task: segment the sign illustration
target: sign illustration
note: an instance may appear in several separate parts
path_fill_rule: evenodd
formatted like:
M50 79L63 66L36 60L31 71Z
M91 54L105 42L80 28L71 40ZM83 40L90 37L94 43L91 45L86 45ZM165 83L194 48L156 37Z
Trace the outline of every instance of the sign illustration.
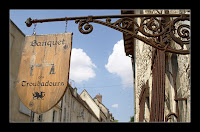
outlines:
M41 93L36 92L34 93L33 94L33 99L37 98L38 100L39 98L44 99L42 98L46 95L44 94L43 96L43 93L46 93L44 92L39 92Z
M38 35L25 36L24 48L22 54L16 86L17 92L20 99L24 105L34 112L39 114L47 111L57 104L60 101L66 90L69 77L70 59L71 55L72 39L72 33L62 33L58 34Z

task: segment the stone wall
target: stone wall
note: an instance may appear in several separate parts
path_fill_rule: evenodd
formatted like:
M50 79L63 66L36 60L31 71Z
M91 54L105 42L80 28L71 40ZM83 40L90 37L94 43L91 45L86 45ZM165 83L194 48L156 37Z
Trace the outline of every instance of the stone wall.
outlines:
M165 116L171 112L176 113L176 101L174 101L175 97L175 92L173 78L171 74L173 73L173 68L175 69L176 81L176 86L177 90L178 98L187 98L187 101L180 101L178 102L179 112L179 116L180 122L190 122L190 55L181 55L169 53L166 53L166 60L165 65L166 63L165 84L165 104L164 109L165 107L164 116ZM149 122L150 116L151 99L152 81L152 73L151 69L152 55L152 47L148 45L143 43L142 41L135 39L135 43L134 48L135 49L134 56L134 60L135 64L132 65L135 66L134 91L134 118L135 122L139 122L139 114L140 108L139 103L140 95L142 88L143 85L147 84L149 88L146 96L145 103L144 122ZM137 14L154 14L163 13L166 11L162 10L135 10L136 15ZM190 11L188 10L169 10L169 13L187 13ZM180 49L181 47L177 44L175 42L171 42L170 46L172 46L176 48L176 49ZM182 48L185 49L190 49L190 45L187 45ZM176 120L177 119L173 118L168 121L171 122L175 122ZM140 23L141 19L139 17L136 22ZM138 33L139 35L143 36L142 34Z

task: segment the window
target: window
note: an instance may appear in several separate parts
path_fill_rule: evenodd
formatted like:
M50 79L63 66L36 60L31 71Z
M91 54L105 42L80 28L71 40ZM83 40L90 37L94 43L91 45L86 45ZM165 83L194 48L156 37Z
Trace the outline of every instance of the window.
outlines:
M73 101L73 111L75 111L75 106L76 108L75 104L76 106L75 101Z
M85 115L84 108L82 112L81 112L83 120L84 118L85 120Z
M55 122L57 121L57 111L55 109L53 112L53 117L52 121Z
M65 123L66 119L66 108L64 108L64 120L63 120Z
M43 116L41 113L38 117L38 121L41 122L42 122Z

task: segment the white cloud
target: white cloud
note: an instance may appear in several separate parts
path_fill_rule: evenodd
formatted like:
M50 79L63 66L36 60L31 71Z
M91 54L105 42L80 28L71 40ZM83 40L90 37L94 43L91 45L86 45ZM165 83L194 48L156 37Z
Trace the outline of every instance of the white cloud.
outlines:
M125 55L124 46L124 42L125 41L121 40L119 41L114 45L112 54L110 55L108 59L108 63L105 66L105 67L109 72L117 75L121 78L123 86L123 88L132 86L133 80L133 74L132 67L131 58Z
M96 65L92 63L92 62L89 56L81 49L79 49L73 48L72 51L71 55L70 72L70 79L76 81L74 82L79 83L83 81L87 81L91 78L94 78L96 75L93 69L94 68L96 68Z
M118 104L114 104L110 107L117 108L118 108Z

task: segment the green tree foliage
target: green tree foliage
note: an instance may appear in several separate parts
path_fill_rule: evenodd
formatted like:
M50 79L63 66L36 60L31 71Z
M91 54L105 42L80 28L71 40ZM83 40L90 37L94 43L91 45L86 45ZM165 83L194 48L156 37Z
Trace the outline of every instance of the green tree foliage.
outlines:
M134 122L134 116L132 116L130 120L130 122Z

